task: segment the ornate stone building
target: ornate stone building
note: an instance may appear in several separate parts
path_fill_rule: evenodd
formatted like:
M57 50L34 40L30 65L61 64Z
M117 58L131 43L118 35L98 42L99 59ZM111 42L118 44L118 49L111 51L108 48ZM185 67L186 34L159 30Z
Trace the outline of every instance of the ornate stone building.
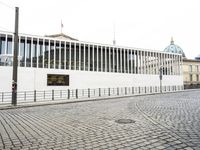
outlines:
M184 87L185 89L192 88L200 88L200 82L199 78L200 74L200 55L199 55L193 59L187 59L185 54L184 52L178 45L174 44L174 41L172 37L171 40L170 45L165 48L164 51L166 52L182 54L183 60L183 75Z

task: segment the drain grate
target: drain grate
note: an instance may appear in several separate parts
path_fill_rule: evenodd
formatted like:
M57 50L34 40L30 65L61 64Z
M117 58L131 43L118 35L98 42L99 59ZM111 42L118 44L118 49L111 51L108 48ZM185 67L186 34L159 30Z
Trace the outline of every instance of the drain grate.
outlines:
M127 124L133 123L137 122L131 119L119 119L114 122L121 124Z

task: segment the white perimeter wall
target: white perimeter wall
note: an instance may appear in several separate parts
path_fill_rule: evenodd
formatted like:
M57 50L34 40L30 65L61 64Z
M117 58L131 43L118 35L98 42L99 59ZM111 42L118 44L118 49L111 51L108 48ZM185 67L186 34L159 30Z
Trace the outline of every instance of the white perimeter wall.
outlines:
M72 89L79 88L77 89L95 88L121 87L155 86L159 86L160 84L159 75L134 74L111 73L96 72L76 71L67 70L53 69L27 68L19 67L18 70L18 91L47 90L55 89L56 90L64 90L70 88ZM7 92L11 91L12 79L12 67L5 66L0 66L0 92ZM69 75L69 82L70 86L47 86L47 74L65 74ZM163 76L163 86L174 85L183 85L183 76L173 76L169 75L167 76Z

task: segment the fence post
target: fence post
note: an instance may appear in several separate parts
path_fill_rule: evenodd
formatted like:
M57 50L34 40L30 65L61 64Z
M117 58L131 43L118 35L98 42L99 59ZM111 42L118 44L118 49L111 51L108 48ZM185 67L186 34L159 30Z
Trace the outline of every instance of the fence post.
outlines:
M4 98L4 93L2 91L2 103Z
M68 91L68 99L70 99L70 89L66 90Z
M101 97L101 88L99 88L99 97Z
M88 87L88 98L90 98L90 89Z
M140 94L140 86L139 89L138 93Z
M119 95L119 87L117 87L117 95Z
M108 88L108 96L110 96L110 88Z
M24 99L26 102L26 90L24 93Z
M134 94L134 87L132 87L132 94Z
M54 100L54 90L52 90L52 100Z
M60 90L60 98L62 98L62 90Z
M36 102L36 90L34 90L34 102Z
M78 99L78 89L76 89L76 99Z
M45 98L45 90L44 92L44 100Z

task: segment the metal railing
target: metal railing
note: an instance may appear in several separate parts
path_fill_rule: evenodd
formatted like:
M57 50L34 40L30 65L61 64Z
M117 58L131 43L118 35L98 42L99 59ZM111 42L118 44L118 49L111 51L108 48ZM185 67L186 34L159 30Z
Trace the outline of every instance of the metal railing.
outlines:
M57 90L39 91L33 90L35 91L21 91L17 92L17 103L32 102L52 101L59 100L65 100L84 99L97 98L110 97L138 95L147 94L160 93L160 91L161 91L159 86L152 86L148 87L127 87L109 88L105 88L85 89L77 89ZM12 92L0 92L0 104L11 104L12 94ZM162 93L166 92L177 91L183 90L183 86L163 86L162 89Z

